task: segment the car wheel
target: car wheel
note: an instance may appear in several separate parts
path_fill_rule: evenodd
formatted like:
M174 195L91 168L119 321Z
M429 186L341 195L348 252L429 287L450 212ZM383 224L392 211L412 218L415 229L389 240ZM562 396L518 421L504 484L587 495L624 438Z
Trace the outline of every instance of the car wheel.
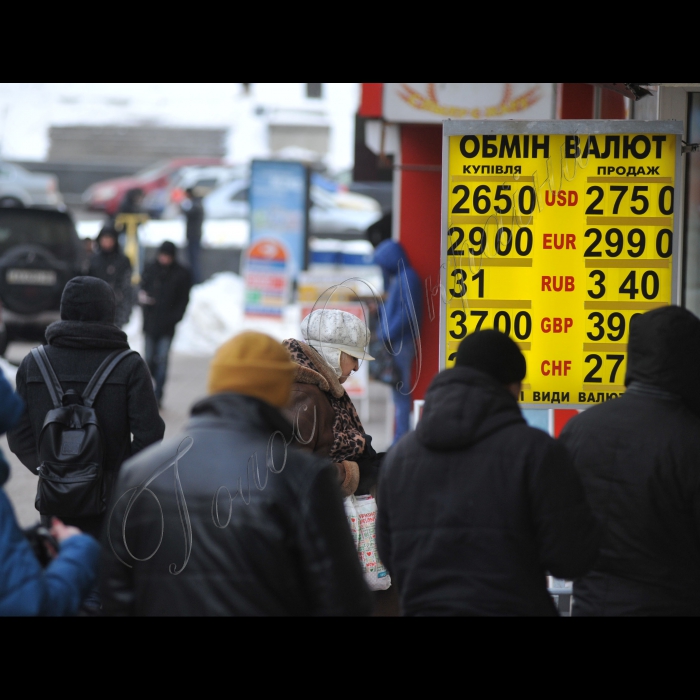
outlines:
M7 207L11 208L22 207L24 206L23 202L17 198L13 197L0 197L0 207Z

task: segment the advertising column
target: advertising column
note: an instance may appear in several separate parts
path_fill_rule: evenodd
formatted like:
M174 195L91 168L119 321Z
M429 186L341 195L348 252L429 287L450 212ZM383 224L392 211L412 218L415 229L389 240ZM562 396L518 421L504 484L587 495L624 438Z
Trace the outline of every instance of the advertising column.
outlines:
M441 367L452 367L459 342L469 333L492 327L514 338L525 355L528 369L520 399L526 407L585 407L623 394L630 320L636 315L678 301L680 288L680 242L678 217L674 216L675 183L679 181L681 125L677 122L593 121L522 122L444 121Z

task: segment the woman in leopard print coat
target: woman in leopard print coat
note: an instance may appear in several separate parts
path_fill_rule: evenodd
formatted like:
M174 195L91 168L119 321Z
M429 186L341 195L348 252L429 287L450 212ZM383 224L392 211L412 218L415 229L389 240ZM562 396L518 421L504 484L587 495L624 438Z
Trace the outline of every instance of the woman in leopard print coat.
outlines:
M306 342L290 339L283 341L298 368L292 391L292 399L285 413L293 424L297 443L315 453L328 458L337 465L340 484L345 495L369 493L376 484L379 465L383 454L376 453L371 444L371 436L366 434L354 405L342 386L352 371L357 370L360 359L373 360L364 350L369 340L369 332L360 319L347 312L331 309L320 309L313 312L302 321L302 333Z

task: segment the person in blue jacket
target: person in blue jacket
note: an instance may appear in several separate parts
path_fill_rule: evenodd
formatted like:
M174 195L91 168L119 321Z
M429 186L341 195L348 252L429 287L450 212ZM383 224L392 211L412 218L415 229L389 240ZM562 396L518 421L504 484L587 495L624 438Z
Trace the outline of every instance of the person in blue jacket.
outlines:
M401 377L401 382L392 388L395 411L395 421L394 444L408 431L412 400L411 390L413 384L411 371L419 343L419 329L422 313L422 284L420 278L411 265L402 246L396 241L388 239L378 245L374 253L374 263L381 268L384 276L386 325L380 312L379 334L387 349L396 354L393 359Z
M51 533L60 544L60 551L46 569L42 568L17 522L11 502L2 487L9 477L9 465L0 450L0 616L76 615L84 597L95 583L99 549L97 541L77 528L65 525L54 517ZM17 424L24 411L24 402L14 391L0 369L0 434Z

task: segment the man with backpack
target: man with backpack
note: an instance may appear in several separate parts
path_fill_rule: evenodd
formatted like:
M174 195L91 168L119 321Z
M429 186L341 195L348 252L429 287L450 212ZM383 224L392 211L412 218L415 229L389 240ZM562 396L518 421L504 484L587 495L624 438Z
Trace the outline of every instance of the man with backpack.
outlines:
M72 279L65 287L60 305L61 319L46 329L47 345L36 348L23 359L16 376L17 392L27 405L27 410L18 424L8 432L8 445L26 467L39 476L36 505L46 525L53 516L98 538L116 475L123 461L164 436L164 423L160 417L148 369L139 354L129 349L126 334L115 325L115 297L110 285L96 278L84 276Z

